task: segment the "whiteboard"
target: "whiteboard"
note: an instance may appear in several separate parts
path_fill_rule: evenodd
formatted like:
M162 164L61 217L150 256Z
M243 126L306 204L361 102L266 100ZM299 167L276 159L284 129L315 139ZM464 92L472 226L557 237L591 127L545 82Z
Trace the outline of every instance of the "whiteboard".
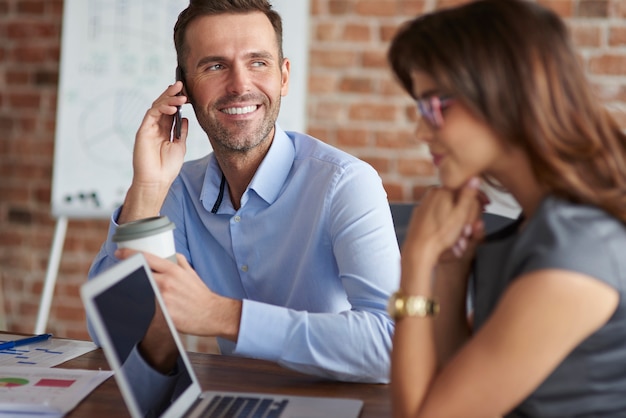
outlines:
M60 69L51 202L53 216L75 218L108 218L114 209L122 203L132 178L132 152L135 134L146 111L161 93L175 78L176 56L172 37L174 24L180 11L188 4L179 0L64 0ZM278 122L283 129L303 131L306 125L305 114L308 44L309 0L273 0L273 6L283 16L284 53L292 62L289 95L283 99ZM183 105L183 116L190 120L186 160L199 158L211 151L209 141L195 119L191 105Z

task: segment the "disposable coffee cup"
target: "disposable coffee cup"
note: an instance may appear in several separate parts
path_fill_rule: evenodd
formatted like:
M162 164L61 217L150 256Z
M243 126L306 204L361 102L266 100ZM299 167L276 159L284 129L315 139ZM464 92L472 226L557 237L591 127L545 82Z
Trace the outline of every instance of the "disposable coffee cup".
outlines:
M143 219L119 225L116 230L112 238L113 242L117 243L118 248L128 248L139 251L151 253L177 263L173 232L175 225L171 222L167 216L157 216Z

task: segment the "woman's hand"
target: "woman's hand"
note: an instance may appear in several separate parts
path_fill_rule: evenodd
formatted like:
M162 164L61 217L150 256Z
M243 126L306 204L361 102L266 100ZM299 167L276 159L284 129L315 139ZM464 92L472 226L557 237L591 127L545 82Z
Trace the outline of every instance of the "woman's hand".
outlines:
M449 262L453 260L472 255L467 250L484 236L484 226L480 216L484 206L488 201L483 193L478 190L479 182L478 178L472 178L465 186L458 190L452 190L441 188L433 188L428 191L422 201L414 210L403 249L403 256L424 263L429 263L431 267L440 262Z

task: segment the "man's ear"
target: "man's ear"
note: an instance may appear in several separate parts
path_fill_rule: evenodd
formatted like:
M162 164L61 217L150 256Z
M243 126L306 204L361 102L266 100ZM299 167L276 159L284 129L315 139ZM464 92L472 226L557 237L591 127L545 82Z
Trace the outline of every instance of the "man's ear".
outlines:
M281 67L281 96L286 96L288 92L289 88L290 66L290 61L288 58L284 58Z

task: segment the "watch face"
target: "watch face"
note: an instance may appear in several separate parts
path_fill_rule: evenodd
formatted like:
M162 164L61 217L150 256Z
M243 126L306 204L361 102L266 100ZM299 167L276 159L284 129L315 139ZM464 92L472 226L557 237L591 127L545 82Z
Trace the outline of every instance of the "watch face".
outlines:
M431 299L421 296L406 296L398 292L396 292L390 297L387 308L389 315L396 321L406 316L412 316L423 317L436 316L439 310L439 306L437 302Z

